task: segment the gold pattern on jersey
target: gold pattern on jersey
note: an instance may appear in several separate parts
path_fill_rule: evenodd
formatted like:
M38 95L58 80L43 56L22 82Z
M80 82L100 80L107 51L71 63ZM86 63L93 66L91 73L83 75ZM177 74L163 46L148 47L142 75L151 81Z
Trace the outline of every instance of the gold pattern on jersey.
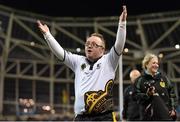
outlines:
M109 80L105 86L105 90L103 92L102 90L96 91L90 91L85 93L85 98L84 96L85 102L85 107L88 114L93 113L98 113L105 112L107 110L112 110L112 94L113 80Z

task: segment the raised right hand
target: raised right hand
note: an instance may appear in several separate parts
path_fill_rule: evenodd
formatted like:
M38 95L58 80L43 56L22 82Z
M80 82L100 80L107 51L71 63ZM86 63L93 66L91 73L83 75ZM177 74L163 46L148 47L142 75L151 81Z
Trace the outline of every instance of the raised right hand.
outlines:
M125 5L123 6L123 10L119 18L120 20L118 21L122 22L126 21L127 15L127 9Z
M40 20L37 20L38 27L43 34L49 32L49 29L47 25L46 24L42 24Z

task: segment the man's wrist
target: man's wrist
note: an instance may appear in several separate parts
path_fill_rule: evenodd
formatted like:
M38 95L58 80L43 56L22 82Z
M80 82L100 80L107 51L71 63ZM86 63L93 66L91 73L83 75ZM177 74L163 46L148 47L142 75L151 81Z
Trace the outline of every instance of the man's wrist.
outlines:
M122 25L126 25L127 22L125 21L119 21L119 24Z

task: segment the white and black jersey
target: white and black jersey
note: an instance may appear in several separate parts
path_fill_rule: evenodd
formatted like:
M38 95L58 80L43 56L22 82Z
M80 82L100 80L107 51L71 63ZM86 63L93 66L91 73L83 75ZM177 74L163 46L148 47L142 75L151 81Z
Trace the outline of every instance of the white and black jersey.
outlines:
M112 97L112 93L113 81L115 77L115 73L118 63L119 55L118 55L113 47L110 51L110 52L105 55L104 55L95 62L91 62L84 56L82 56L66 52L65 53L65 58L64 63L69 67L75 72L75 112L76 114L89 113L99 113L114 109L113 108Z

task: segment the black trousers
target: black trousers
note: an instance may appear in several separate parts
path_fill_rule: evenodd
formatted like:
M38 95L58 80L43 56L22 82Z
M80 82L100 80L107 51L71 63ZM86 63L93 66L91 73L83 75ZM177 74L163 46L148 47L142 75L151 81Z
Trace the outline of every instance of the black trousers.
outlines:
M172 121L172 118L170 117L168 108L165 104L163 100L158 96L153 96L152 98L152 102L150 107L148 109L144 114L143 120L156 121Z
M168 108L163 101L159 96L153 96L153 103L152 101L153 109L153 115L152 120L163 120L167 121L168 120L172 120L172 118L170 117Z
M114 112L110 111L107 111L107 112L96 114L87 114L77 115L74 120L75 121L116 121L116 118Z

